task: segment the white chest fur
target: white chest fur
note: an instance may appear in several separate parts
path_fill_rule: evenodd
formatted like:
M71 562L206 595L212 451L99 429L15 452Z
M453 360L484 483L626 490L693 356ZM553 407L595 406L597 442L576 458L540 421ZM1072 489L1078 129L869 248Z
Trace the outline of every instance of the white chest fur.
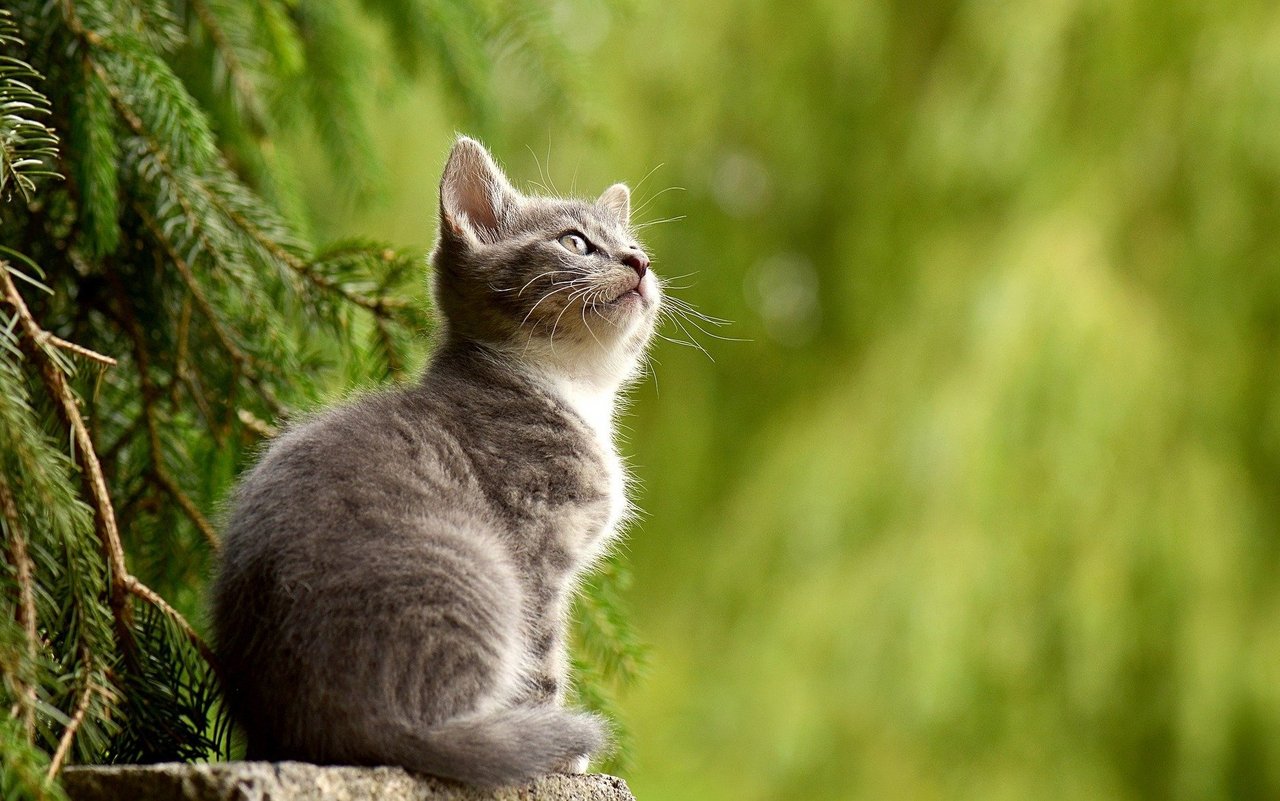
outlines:
M608 519L602 531L598 533L593 549L586 561L591 562L606 550L630 508L626 496L626 470L614 442L613 421L616 393L613 389L599 389L564 379L553 379L552 383L557 394L583 419L594 434L604 458L604 465L608 482L609 508Z

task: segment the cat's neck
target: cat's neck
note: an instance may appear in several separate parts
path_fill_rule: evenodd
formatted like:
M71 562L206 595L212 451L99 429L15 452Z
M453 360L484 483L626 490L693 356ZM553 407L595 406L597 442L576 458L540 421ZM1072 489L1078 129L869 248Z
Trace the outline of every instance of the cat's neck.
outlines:
M613 440L613 418L617 395L617 387L603 388L588 382L567 377L562 374L544 369L541 373L541 378L561 400L583 418L601 439L611 444ZM538 367L531 367L533 371L538 371Z
M613 417L619 393L630 377L631 365L582 359L573 360L571 354L554 353L547 350L502 349L470 341L455 341L446 345L439 356L456 363L473 365L465 371L477 369L511 371L533 382L558 399L583 419L604 444L613 445Z

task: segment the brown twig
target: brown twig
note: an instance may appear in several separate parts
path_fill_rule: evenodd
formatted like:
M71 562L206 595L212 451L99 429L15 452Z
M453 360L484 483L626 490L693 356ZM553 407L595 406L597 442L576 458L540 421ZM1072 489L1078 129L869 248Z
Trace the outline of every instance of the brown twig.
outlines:
M76 458L81 467L82 481L94 511L95 529L101 543L111 573L111 587L109 602L117 622L127 632L130 615L127 605L127 592L124 581L128 574L110 497L90 433L81 415L75 396L54 359L45 351L43 331L36 322L10 277L7 262L0 262L0 285L6 301L16 310L27 345L26 351L39 366L42 379L49 394L56 402L59 415L72 435L76 448Z
M112 503L88 427L80 413L76 398L59 367L41 344L43 331L33 317L9 275L8 263L0 260L0 287L6 300L16 311L24 337L25 351L38 366L47 391L55 399L60 417L72 436L76 446L76 458L81 468L82 481L94 512L95 528L109 567L110 579L109 603L119 636L124 643L132 642L130 596L136 596L149 602L174 622L216 671L216 664L212 651L179 612L128 572Z
M159 610L173 622L213 669L217 669L216 657L210 646L199 635L181 613L174 608L157 593L131 575L126 580L127 590L134 595L146 601Z
M34 599L33 564L28 553L16 503L4 474L0 472L0 510L7 525L10 557L15 567L19 592L19 600L15 619L23 630L29 664L33 666L37 658L37 616ZM19 693L19 701L27 742L34 741L37 689L34 682L28 684L20 677L21 671L15 671L16 684L26 684Z
M240 348L225 328L216 311L196 279L190 264L179 254L148 212L135 202L134 207L148 229L177 269L193 300L209 324L219 344L231 359L240 373L249 379L257 392L272 410L278 413L284 408L271 389L263 380L257 359Z
M120 319L131 342L141 388L142 411L152 463L151 471L156 481L174 500L213 549L217 550L220 546L220 538L213 527L197 506L183 490L168 470L161 439L154 401L162 394L151 379L151 359L142 330L133 311L132 305L117 275L112 270L109 275L111 285L115 291Z
M108 366L114 366L118 363L115 358L102 354L85 347L61 338L48 332L44 332L42 344L47 343Z
M97 687L93 682L91 677L87 677L86 681L72 716L64 730L54 754L50 762L46 777L51 780L58 774L69 754L75 736L84 720L93 694L97 691ZM84 669L89 670L88 664Z

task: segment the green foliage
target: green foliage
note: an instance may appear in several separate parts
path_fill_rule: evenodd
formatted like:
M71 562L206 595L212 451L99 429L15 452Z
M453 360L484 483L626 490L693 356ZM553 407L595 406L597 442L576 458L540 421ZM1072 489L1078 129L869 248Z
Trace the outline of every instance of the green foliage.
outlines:
M1280 187L1280 12L1267 3L824 0L816 3L632 3L622 12L574 2L556 21L564 43L583 46L581 79L595 115L586 126L558 117L512 80L495 99L506 115L500 152L514 177L579 186L583 195L660 168L636 191L640 220L685 219L642 229L660 276L686 275L674 293L736 323L720 332L751 341L725 344L693 331L715 359L664 341L624 423L643 519L628 539L636 630L652 644L647 677L620 701L634 725L633 788L641 799L1267 799L1280 796L1280 548L1280 229L1275 220ZM446 126L417 96L387 108L380 148L409 153L415 131ZM392 214L325 210L337 229L408 231L423 203L406 187ZM434 163L405 175L404 187L431 180Z
M31 84L40 78L29 64L9 54L9 49L20 44L10 11L0 8L0 46L5 50L0 56L0 198L8 199L15 190L29 200L38 178L51 175L47 165L54 155L57 138L43 121L49 112L47 99Z
M6 799L61 798L61 790L47 779L67 763L216 759L233 752L203 631L202 593L218 538L216 512L239 471L292 414L349 385L405 376L422 361L422 335L429 332L421 251L356 238L313 243L294 150L286 136L317 143L347 196L368 200L379 183L368 115L377 79L391 86L405 73L441 72L445 98L471 120L483 118L491 90L487 53L494 39L525 41L512 16L482 3L366 2L381 31L351 5L320 0L64 0L19 0L0 11L0 236L0 678L0 791ZM632 648L617 620L584 642L598 656ZM627 677L626 669L589 661L604 682Z

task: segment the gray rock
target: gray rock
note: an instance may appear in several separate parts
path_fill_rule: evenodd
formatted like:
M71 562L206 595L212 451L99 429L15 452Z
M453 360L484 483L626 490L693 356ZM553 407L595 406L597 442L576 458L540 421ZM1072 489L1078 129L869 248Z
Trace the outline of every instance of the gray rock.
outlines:
M525 786L483 791L389 767L368 768L319 766L302 763L235 762L206 764L162 764L139 766L91 766L66 768L61 778L71 801L636 801L623 780L603 774L557 775L544 776Z

